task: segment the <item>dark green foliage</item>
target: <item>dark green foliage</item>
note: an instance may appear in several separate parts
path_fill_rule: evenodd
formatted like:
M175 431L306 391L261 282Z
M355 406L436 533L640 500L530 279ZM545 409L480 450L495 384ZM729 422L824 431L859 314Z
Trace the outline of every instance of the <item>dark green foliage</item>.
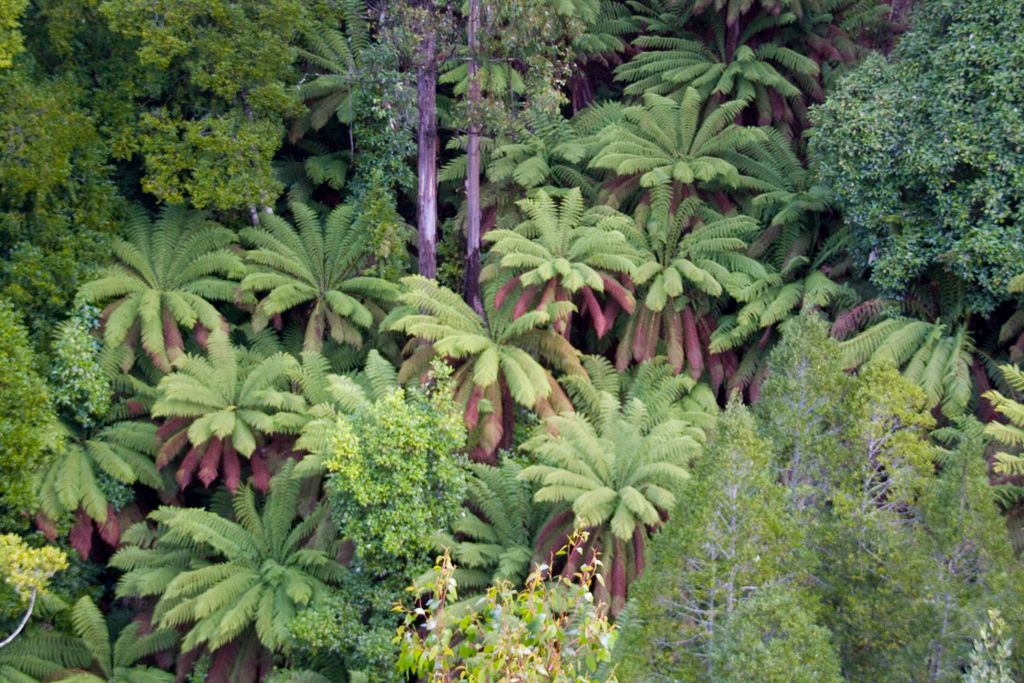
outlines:
M711 665L718 682L725 683L741 683L750 680L753 671L763 683L838 683L843 680L840 673L840 663L828 629L816 623L813 612L808 610L798 591L786 586L774 585L761 590L746 600L723 622L721 634L712 652Z
M34 683L40 680L53 680L63 672L72 669L79 669L88 665L90 661L90 655L88 650L79 638L62 633L45 629L30 629L21 637L0 651L0 683Z
M907 382L890 366L877 366L852 377L844 373L824 322L803 315L785 326L783 341L769 356L770 376L756 410L758 423L736 406L723 415L707 455L699 461L683 502L653 545L651 564L627 610L619 650L620 672L627 680L745 680L755 669L764 680L955 681L968 662L970 638L991 606L1019 602L1021 578L986 472L982 425L968 419L935 431L923 391ZM723 533L727 521L738 526Z
M1011 0L918 3L915 28L900 38L886 32L906 9L869 0L310 0L0 0L0 526L23 532L34 512L38 530L23 541L79 551L16 642L0 650L0 682L400 683L411 670L428 677L594 682L600 668L624 681L928 683L967 680L1004 683L1020 665L1022 577L995 500L1020 519L1022 373L1011 364L1024 356L1020 93L1022 13ZM808 168L808 109L837 85L811 132L817 173ZM422 572L445 549L459 568L443 561L433 596L423 591ZM839 81L872 46L894 51ZM413 276L416 262L442 279Z
M1020 225L1024 217L1024 180L1018 170L1024 165L1020 142L1023 133L1020 112L1024 104L1024 48L1016 37L1024 31L1024 14L1015 0L957 2L942 0L921 4L914 15L913 29L901 39L889 60L874 56L841 83L826 103L816 110L812 149L820 177L831 186L853 234L853 253L861 265L871 267L871 279L882 288L897 293L934 268L969 284L968 308L987 315L1006 295L1008 281L1019 272L1024 240Z
M759 628L745 619L756 619L757 607L741 613L730 634L728 624L745 603L766 590L793 588L788 600L797 600L796 609L787 617L803 622L800 627L815 633L816 627L810 624L816 606L805 586L810 565L805 533L796 516L787 509L785 488L774 480L770 444L756 434L754 420L744 408L734 404L718 419L708 452L697 460L693 478L680 490L678 503L664 531L653 542L647 571L638 583L616 651L619 677L627 681L721 680L731 670L719 671L715 666L728 663L714 656L720 640L734 639L731 646L740 648L746 629ZM764 653L746 652L750 657L773 656L770 647ZM828 659L822 651L813 656Z
M547 507L533 502L533 486L521 477L522 465L508 458L497 467L473 463L467 482L466 511L452 523L452 533L437 534L434 548L441 553L448 552L457 564L453 575L463 596L473 591L484 589L501 581L523 582L529 573L534 557L533 542L548 513Z
M1003 522L998 516L994 491L987 483L980 426L967 421L934 434L950 444L951 450L939 449L927 438L934 425L924 392L903 379L891 366L880 365L849 378L842 373L836 342L826 337L823 323L806 318L792 324L770 360L773 376L758 407L766 433L773 437L782 478L789 485L791 505L800 512L820 554L813 572L825 610L822 622L832 630L846 676L851 680L880 681L955 680L968 652L968 639L990 605L1018 601L1019 583Z
M300 501L302 486L289 463L272 480L268 494L261 499L249 485L232 497L229 517L208 510L163 506L149 516L158 525L155 529L143 521L128 530L124 545L110 563L125 572L118 584L118 595L157 598L152 618L162 627L185 627L182 651L206 646L211 653L237 639L254 637L261 647L273 652L285 649L289 642L288 623L299 610L329 595L330 587L338 585L347 572L336 560L338 539L329 522L326 502Z
M52 408L44 379L38 374L35 357L25 328L20 318L8 302L0 298L0 525L5 529L19 527L18 516L29 511L34 503L31 484L33 473L46 462L45 449L54 444L57 433L56 417Z
M171 650L178 643L178 633L172 628L154 628L146 620L135 620L124 626L115 637L111 637L111 628L103 614L90 598L84 596L74 606L71 616L75 631L80 641L76 646L87 651L92 663L81 671L66 671L58 680L68 683L169 683L174 680L173 674L154 666L148 666L140 662L159 652Z
M113 222L123 217L124 205L111 181L111 170L106 163L107 151L93 115L82 103L86 93L72 77L42 75L26 58L25 63L0 71L0 139L4 140L4 152L0 157L0 293L25 313L36 343L44 342L73 300L78 284L95 269L112 230Z
M284 117L300 108L287 84L295 81L293 44L309 17L305 4L294 0L263 2L179 4L170 1L157 7L135 0L106 0L99 7L114 31L136 42L138 62L156 76L158 104L137 115L128 149L141 154L146 168L141 187L167 203L190 202L194 207L239 208L271 205L281 189L273 175L270 161L283 142Z

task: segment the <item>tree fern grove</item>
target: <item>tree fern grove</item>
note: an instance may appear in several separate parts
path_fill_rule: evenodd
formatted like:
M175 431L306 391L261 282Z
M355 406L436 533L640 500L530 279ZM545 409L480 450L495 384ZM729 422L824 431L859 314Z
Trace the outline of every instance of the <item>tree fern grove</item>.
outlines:
M131 0L0 0L0 453L0 682L196 683L732 681L1011 682L1024 674L1024 507L1024 124L1024 10L1012 0L614 0L212 0L200 4Z

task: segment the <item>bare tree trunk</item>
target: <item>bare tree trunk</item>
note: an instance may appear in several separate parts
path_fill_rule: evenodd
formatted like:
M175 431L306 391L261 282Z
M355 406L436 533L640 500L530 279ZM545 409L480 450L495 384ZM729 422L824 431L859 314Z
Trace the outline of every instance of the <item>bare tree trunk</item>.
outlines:
M417 68L418 143L418 161L417 165L418 181L417 206L418 241L418 274L428 278L436 278L437 208L437 117L436 113L437 55L436 34L429 29L423 36L421 59Z
M481 209L480 186L481 165L480 152L480 132L479 113L481 94L477 56L478 44L477 37L480 21L480 0L469 0L469 14L467 31L470 60L468 65L469 81L469 104L468 113L469 119L467 153L467 177L466 181L467 203L467 245L466 250L464 296L468 304L483 317L483 311L480 283L481 259Z
M32 587L30 595L29 603L26 611L12 632L0 642L0 648L7 646L20 634L27 624L33 612L37 595L37 590Z

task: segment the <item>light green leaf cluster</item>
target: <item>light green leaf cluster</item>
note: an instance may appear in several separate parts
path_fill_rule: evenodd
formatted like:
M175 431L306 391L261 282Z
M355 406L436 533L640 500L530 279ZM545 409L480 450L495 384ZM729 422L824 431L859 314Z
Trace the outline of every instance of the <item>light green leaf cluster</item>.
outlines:
M87 302L116 305L107 314L104 325L104 337L107 345L118 346L126 342L133 347L138 341L157 367L166 372L170 371L171 361L182 356L183 342L179 326L189 330L200 325L208 331L221 328L224 318L210 301L233 301L237 284L225 278L241 276L243 266L241 258L229 248L237 240L233 232L209 220L209 215L178 206L164 208L157 220L153 223L140 209L126 227L126 239L115 240L113 247L116 263L105 270L99 278L84 284L79 293Z
M23 601L28 599L30 594L46 592L52 576L68 567L67 555L57 547L48 546L37 548L31 547L20 537L14 534L1 534L0 539L0 569L3 573L5 581Z
M12 65L14 57L23 51L23 36L20 30L20 18L27 5L27 0L5 0L0 6L0 69L8 68Z
M482 683L494 680L564 683L595 683L599 680L613 683L618 679L599 675L599 667L609 661L616 633L601 605L596 605L586 586L597 569L597 563L584 564L576 581L568 577L551 578L543 566L531 573L522 589L507 582L498 582L480 600L482 608L460 617L449 606L457 597L456 569L446 553L436 566L433 595L426 607L409 610L395 640L402 648L396 667L403 674L440 676ZM578 544L567 548L567 553L582 554L583 550ZM426 624L426 635L422 635L418 623L422 618Z
M361 561L375 571L405 573L405 564L414 565L432 549L432 536L446 529L458 516L465 489L465 475L459 453L465 443L466 435L461 413L450 397L450 388L445 381L429 394L417 389L396 389L356 410L352 416L339 418L332 436L330 455L325 464L329 474L327 485L333 516L343 536L352 540Z
M386 328L402 331L432 343L418 349L407 359L400 372L399 379L408 380L426 372L430 360L437 356L457 362L453 377L456 401L466 406L465 423L480 457L492 459L497 449L511 440L511 413L506 408L509 399L543 414L566 409L568 401L551 372L538 359L544 360L550 366L571 373L582 373L578 352L565 337L550 328L551 323L573 309L570 302L553 302L544 309L531 311L511 321L507 305L501 310L491 312L486 322L455 293L419 276L403 278L404 291L399 299L401 305L393 310L383 324Z
M611 614L617 615L624 605L627 581L643 572L643 550L649 531L660 526L665 515L675 507L681 495L680 487L689 477L688 464L701 454L704 433L690 421L657 405L650 409L639 395L622 400L617 393L603 392L598 395L598 408L589 413L550 416L522 447L537 463L525 467L520 476L539 485L534 497L535 502L555 504L556 516L571 511L570 526L588 530L591 534L587 552L599 551L604 559L601 584L595 587L598 599L610 599Z
M378 278L363 276L370 245L370 235L352 220L352 207L342 205L334 209L322 222L311 207L298 203L290 205L298 229L275 215L263 216L259 227L245 229L241 233L242 240L254 248L246 252L246 260L250 265L241 285L242 292L265 293L258 302L253 317L253 328L257 331L265 327L269 319L301 306L309 308L303 345L306 350L321 350L325 334L338 343L361 346L365 332L384 317L382 306L393 302L399 293L393 284Z
M67 321L58 326L57 337L51 351L53 358L49 375L55 407L81 427L91 427L104 419L111 407L111 384L100 362L101 340L96 333L100 326L99 312L95 307L84 305Z

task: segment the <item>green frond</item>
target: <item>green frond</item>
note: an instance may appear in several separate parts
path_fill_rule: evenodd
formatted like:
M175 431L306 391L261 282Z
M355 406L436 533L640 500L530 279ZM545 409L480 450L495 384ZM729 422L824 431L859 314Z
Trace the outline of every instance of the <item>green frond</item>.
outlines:
M81 638L104 673L109 675L112 671L113 665L109 631L103 615L89 597L85 596L78 600L72 611L72 621L77 635Z

